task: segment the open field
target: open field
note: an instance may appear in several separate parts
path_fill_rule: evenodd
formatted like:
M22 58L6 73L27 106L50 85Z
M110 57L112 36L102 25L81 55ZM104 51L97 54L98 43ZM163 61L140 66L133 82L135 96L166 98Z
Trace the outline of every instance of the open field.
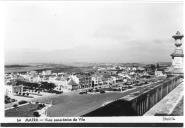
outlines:
M24 72L36 70L47 69L53 68L51 66L43 65L25 65L27 66L23 65L5 65L5 73L20 72Z
M5 73L20 72L26 72L35 70L36 71L51 70L54 72L82 72L93 71L91 67L85 67L87 66L82 67L78 67L68 66L60 64L33 64L29 65L5 65Z

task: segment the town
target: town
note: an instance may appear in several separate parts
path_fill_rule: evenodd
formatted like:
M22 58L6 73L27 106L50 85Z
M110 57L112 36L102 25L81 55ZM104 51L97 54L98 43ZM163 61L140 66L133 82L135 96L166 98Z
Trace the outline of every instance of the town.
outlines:
M97 65L87 68L92 68L93 70L89 72L54 72L51 70L31 71L27 72L5 73L5 103L8 107L12 106L16 107L20 104L23 104L34 99L46 96L62 94L76 93L83 94L109 93L110 92L120 92L135 88L149 84L157 82L166 78L165 70L168 68L168 64L162 64L156 63L158 64L153 64L149 65L139 66L132 64L126 65L122 64L105 64Z
M96 67L93 67L93 69L97 69L93 72L74 72L70 73L66 72L62 72L56 73L57 72L52 72L52 70L46 70L38 72L39 71L34 71L19 73L7 73L5 76L6 90L6 94L9 95L14 94L25 95L25 91L31 90L37 92L43 91L59 93L67 92L77 90L85 90L87 91L91 89L95 89L107 87L111 87L114 90L120 90L128 88L132 88L134 86L141 86L150 82L154 82L162 78L164 79L166 78L165 69L166 69L168 65L161 65L160 68L158 63L157 66L153 65L147 65L146 67L142 67L130 66L131 67L115 66L111 65L109 66L105 65Z

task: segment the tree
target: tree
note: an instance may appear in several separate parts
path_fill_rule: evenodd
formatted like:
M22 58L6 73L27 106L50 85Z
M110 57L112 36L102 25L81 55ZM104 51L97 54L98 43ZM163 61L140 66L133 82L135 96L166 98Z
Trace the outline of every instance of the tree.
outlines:
M157 69L161 68L160 67L159 63L157 63L156 66Z
M37 108L37 109L41 109L45 107L45 104L39 104Z
M42 82L40 88L45 89L50 91L54 89L56 86L54 83Z
M33 83L31 84L32 90L34 88L35 89L39 87L39 84L37 83Z
M43 90L45 89L45 84L46 86L47 82L41 82L41 84L39 88Z
M48 83L48 88L47 86L48 90L53 90L56 86L56 85L52 83Z
M13 107L16 108L19 106L16 104L14 104Z
M34 117L40 117L40 116L39 112L35 111L36 112L33 112Z
M5 96L5 104L10 103L11 98L7 96Z
M152 71L155 71L156 68L154 64L151 64L151 67Z

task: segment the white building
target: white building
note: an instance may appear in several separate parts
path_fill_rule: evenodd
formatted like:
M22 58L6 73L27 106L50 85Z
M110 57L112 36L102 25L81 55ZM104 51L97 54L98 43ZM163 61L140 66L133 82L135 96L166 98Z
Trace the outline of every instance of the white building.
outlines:
M68 88L67 79L66 79L62 77L57 77L54 82L55 86L56 84L55 90L60 91L65 91L63 92L70 90Z
M42 71L42 75L51 75L52 73L52 71L50 70L45 70L47 71Z
M23 91L23 85L14 86L16 85L12 86L14 85L5 85L5 95L11 96L17 94L21 93L22 95Z
M158 77L166 77L166 74L162 74L164 73L161 71L157 71L156 69L155 74L155 76Z

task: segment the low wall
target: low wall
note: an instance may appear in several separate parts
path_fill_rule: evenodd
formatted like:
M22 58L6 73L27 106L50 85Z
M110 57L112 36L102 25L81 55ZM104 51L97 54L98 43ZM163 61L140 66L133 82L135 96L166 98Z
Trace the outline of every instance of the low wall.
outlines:
M140 91L132 93L107 105L97 109L97 110L91 112L84 115L82 116L141 116L158 102L182 82L182 77L180 76L173 76L166 79L166 80L156 84L152 84L152 85L140 90Z

